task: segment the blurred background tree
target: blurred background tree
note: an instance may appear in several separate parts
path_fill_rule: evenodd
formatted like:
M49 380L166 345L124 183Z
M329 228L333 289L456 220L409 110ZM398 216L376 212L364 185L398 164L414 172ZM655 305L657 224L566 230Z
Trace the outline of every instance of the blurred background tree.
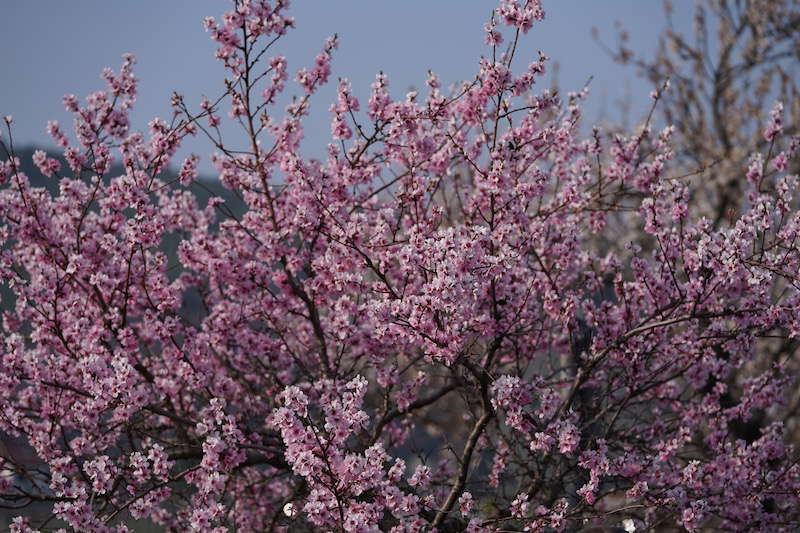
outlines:
M800 4L795 0L701 0L696 3L692 35L685 35L673 25L673 1L665 0L663 5L666 27L660 36L656 54L652 57L637 51L631 44L628 31L620 24L615 45L604 44L598 29L594 32L599 44L619 63L629 65L658 88L668 79L671 88L662 95L657 111L664 123L675 126L675 144L688 171L703 171L691 176L694 208L703 209L716 229L738 213L743 202L742 181L748 158L770 143L762 136L762 127L775 100L783 102L788 124L796 125L800 117L800 99L798 95L798 73L800 54ZM797 133L795 125L785 130L790 135Z

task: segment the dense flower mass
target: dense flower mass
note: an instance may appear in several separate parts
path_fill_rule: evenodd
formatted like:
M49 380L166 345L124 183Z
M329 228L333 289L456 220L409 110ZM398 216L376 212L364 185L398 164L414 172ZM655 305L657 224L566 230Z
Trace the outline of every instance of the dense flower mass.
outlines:
M693 186L703 175L676 162L669 126L656 131L649 121L628 136L580 132L580 102L588 93L534 92L548 57L523 58L516 44L545 13L537 0L502 0L486 29L489 52L472 80L445 91L431 72L425 90L394 98L386 75L378 74L367 102L360 102L343 78L330 110L332 139L323 161L298 155L311 97L331 76L336 37L327 40L313 64L291 75L286 59L272 51L294 24L286 0L243 0L221 18L203 22L228 73L224 94L193 109L176 93L172 121L154 120L140 133L127 120L138 91L129 56L118 74L105 70L106 90L63 102L75 117L73 137L52 121L47 127L64 158L36 151L32 162L55 187L34 187L12 147L10 117L0 167L0 275L4 286L0 362L0 505L20 509L11 531L126 532L136 518L159 524L167 531L414 532L575 531L591 523L616 521L636 530L790 532L800 527L800 463L792 438L798 409L787 400L794 386L800 321L800 214L789 164L797 160L800 139L790 136L777 103L763 128L764 150L737 168L747 207L719 227L693 211ZM185 136L206 136L217 149L211 159L230 197L197 202L197 156L172 160ZM232 146L221 138L219 125L227 119L243 127L248 142ZM36 521L24 510L44 503L57 519Z

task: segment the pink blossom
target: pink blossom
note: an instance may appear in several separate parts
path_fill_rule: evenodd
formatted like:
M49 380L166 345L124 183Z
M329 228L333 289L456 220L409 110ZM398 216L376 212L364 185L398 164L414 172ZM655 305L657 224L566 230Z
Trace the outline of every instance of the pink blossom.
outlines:
M132 55L102 74L102 91L63 98L73 130L47 123L60 155L34 152L38 173L60 178L41 188L3 136L0 166L0 280L8 293L0 322L0 431L16 449L0 457L0 506L19 507L35 501L74 531L127 531L126 518L148 520L169 531L471 531L563 531L582 523L617 520L691 530L793 531L800 520L796 503L800 480L792 439L796 363L790 355L800 332L800 220L794 168L800 140L786 137L778 104L765 125L765 150L715 166L713 175L745 198L722 220L705 219L698 210L703 194L685 167L691 153L671 126L657 131L648 123L630 132L581 127L585 92L534 91L548 60L522 40L544 13L535 0L501 0L485 29L490 47L509 41L515 56L489 53L449 89L430 71L420 89L393 96L386 73L378 72L364 103L344 77L329 104L331 140L318 157L308 157L304 140L320 87L333 77L333 37L309 63L296 65L277 51L294 25L287 0L247 0L204 22L226 76L222 91L192 106L176 93L168 119L132 124L138 91ZM176 160L187 136L210 137L215 181L199 181L198 155ZM16 518L11 530L30 531L36 523ZM244 128L243 138L228 139L230 125Z

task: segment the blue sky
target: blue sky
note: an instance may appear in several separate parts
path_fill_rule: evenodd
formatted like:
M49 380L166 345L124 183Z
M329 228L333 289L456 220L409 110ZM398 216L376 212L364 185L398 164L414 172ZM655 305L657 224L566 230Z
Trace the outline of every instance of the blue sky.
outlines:
M188 103L197 104L203 94L214 96L221 92L222 69L213 57L214 46L201 26L203 16L220 16L231 4L222 0L165 1L145 0L134 2L87 0L68 2L52 0L6 0L0 4L0 47L6 51L3 60L3 81L0 85L0 115L13 114L16 145L51 144L45 133L46 120L55 118L68 128L72 121L60 103L65 92L82 96L103 86L98 74L105 66L119 67L122 53L131 52L137 56L136 76L140 79L140 96L132 116L134 127L142 130L153 116L169 118L170 95L174 90L185 95ZM294 0L291 11L297 20L297 29L289 34L277 50L288 56L291 73L312 62L327 36L338 32L341 44L333 59L334 81L312 101L313 118L306 123L305 153L321 154L330 134L328 107L333 100L336 76L349 77L357 95L366 97L377 70L387 72L392 89L400 96L413 86L422 87L428 68L437 72L445 84L474 77L479 57L489 51L483 43L483 26L496 2L488 0L338 0ZM591 121L619 118L618 100L631 100L635 118L647 108L650 86L629 70L615 65L592 39L591 28L596 26L606 42L615 43L614 22L619 21L629 30L633 47L650 54L665 23L660 0L543 0L548 18L530 30L517 54L520 67L536 57L539 49L559 63L559 84L563 91L580 89L589 76L594 76L585 112ZM680 28L690 29L693 1L676 2L674 18ZM213 149L204 141L195 141L186 148L205 156Z

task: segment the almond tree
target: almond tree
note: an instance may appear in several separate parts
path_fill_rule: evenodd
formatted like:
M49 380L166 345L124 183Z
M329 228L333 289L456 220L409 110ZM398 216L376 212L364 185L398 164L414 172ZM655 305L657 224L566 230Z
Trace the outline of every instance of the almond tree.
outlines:
M753 163L730 167L742 180L746 200L731 227L718 227L689 208L689 187L676 170L671 126L655 133L648 125L628 136L579 133L581 91L560 96L533 90L548 61L543 54L518 69L519 41L544 14L538 1L502 0L486 30L488 50L474 78L446 92L430 72L425 93L392 98L386 76L379 73L364 107L342 78L332 107L331 140L324 161L298 155L310 98L331 77L332 37L312 65L290 77L286 60L273 49L293 24L284 1L238 1L221 21L205 20L228 74L221 97L192 106L176 93L172 120L152 120L147 134L131 128L127 115L137 96L130 56L117 74L105 71L106 90L64 103L75 116L74 138L51 122L48 131L62 148L66 166L44 152L33 157L41 173L59 181L57 194L32 186L14 153L9 116L0 176L0 216L3 239L0 274L13 295L2 315L0 430L35 451L36 460L22 460L9 445L1 457L0 505L20 510L11 531L26 532L62 526L80 532L132 531L131 519L147 519L170 531L246 531L427 532L575 531L589 524L622 522L646 529L793 531L798 527L799 455L784 439L785 397L795 382L787 371L800 331L797 177L786 174L800 141L785 134L779 105L761 132L771 148ZM199 206L190 188L197 185L197 156L185 159L175 177L168 168L183 138L196 135L210 139L219 180L247 206L240 216L220 197ZM776 353L781 355L746 380L736 403L724 402L727 375ZM765 421L751 440L736 438L732 429L760 411ZM638 231L623 253L608 248L621 222ZM219 133L223 119L242 126L246 144L228 144ZM32 504L46 504L56 520L35 521L23 516ZM179 254L171 258L159 246L180 237ZM276 103L293 90L295 95L283 110ZM110 173L113 161L123 164L124 173Z

